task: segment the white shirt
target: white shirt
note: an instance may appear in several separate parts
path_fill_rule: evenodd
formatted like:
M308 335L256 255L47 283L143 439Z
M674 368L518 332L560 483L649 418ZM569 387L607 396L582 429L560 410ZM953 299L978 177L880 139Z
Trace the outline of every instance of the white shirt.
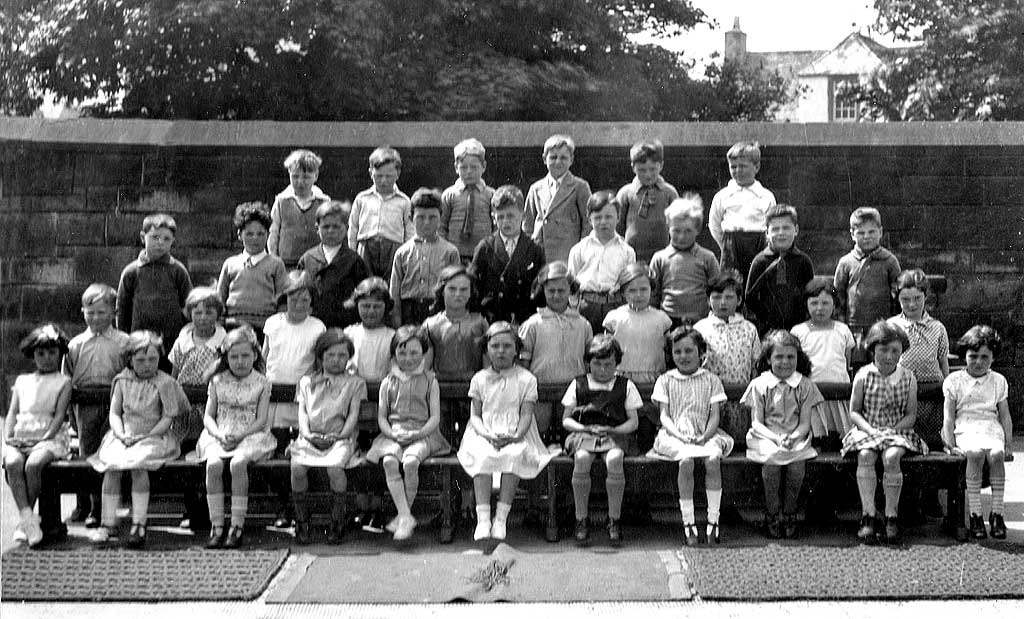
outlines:
M592 292L608 292L614 289L619 275L624 268L636 262L635 250L618 234L606 243L602 243L596 238L596 233L592 232L571 248L568 257L568 270L579 282L583 291Z
M765 215L770 207L776 204L775 195L755 180L750 186L739 186L735 180L730 180L727 186L714 195L710 210L708 225L712 236L719 246L723 246L724 231L741 231L764 232L766 225Z

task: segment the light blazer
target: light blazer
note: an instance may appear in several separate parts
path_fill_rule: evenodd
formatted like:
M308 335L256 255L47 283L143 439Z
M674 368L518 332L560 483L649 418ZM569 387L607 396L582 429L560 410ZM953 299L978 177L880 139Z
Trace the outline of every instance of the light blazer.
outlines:
M552 195L547 175L533 184L526 195L523 229L535 242L543 248L548 261L567 261L570 248L591 231L586 209L591 193L591 189L588 182L568 172L564 177L556 193Z

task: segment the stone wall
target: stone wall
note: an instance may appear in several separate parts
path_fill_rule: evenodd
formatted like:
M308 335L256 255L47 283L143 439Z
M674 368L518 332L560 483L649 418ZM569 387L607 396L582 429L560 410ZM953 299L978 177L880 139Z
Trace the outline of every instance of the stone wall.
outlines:
M325 159L318 184L333 197L349 199L369 184L366 157L374 146L387 142L400 150L404 164L399 186L408 193L422 185L445 187L454 180L451 146L465 137L476 136L488 147L487 181L493 186L513 182L524 190L544 173L540 144L553 132L569 132L578 142L574 172L589 180L593 189L617 188L631 179L628 146L642 137L659 137L666 145L665 177L681 191L699 191L706 203L729 180L723 153L738 139L758 139L764 147L760 179L782 201L797 205L801 216L800 246L814 259L817 273L831 274L839 257L849 249L848 214L855 206L872 205L882 210L887 244L904 265L947 276L948 289L934 310L954 339L973 323L991 322L1010 342L997 364L1010 376L1017 428L1024 427L1024 246L1024 123L809 124L529 123L273 123L0 119L0 273L2 306L0 372L4 386L31 366L17 354L17 341L40 320L57 320L75 334L83 328L78 309L81 290L93 280L116 284L121 268L137 255L140 220L152 211L173 213L179 226L174 254L187 264L197 284L214 279L224 258L238 249L229 220L235 203L256 199L268 201L288 183L281 162L292 148L311 147ZM699 242L715 248L706 231Z

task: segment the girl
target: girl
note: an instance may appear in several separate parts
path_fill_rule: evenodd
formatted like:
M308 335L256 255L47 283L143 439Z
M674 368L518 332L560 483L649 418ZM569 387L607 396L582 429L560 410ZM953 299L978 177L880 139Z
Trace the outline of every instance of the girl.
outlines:
M352 340L355 352L349 363L351 371L368 382L379 382L389 373L391 366L390 343L396 331L384 323L384 318L391 315L394 301L390 295L388 283L379 277L370 277L360 281L346 305L349 310L356 309L361 322L344 328L344 333ZM384 524L380 509L381 498L375 495L371 497L366 482L361 475L353 478L353 485L357 486L355 501L357 510L350 523L350 527L376 533L384 532ZM376 433L377 402L368 400L362 404L360 414L361 420L372 420L372 430L363 427L358 432L357 441L361 454L368 450Z
M584 543L589 537L588 503L591 486L591 468L596 454L603 453L607 471L606 488L608 499L608 514L607 529L610 542L621 542L621 529L620 522L625 484L623 465L627 436L637 429L637 413L643 403L633 381L623 376L616 377L616 368L623 360L623 352L618 342L610 335L602 334L595 337L588 346L584 359L590 370L587 375L578 377L570 384L561 401L564 408L562 426L571 432L565 442L566 453L574 457L572 484L576 515L575 538Z
M311 466L326 467L332 493L330 514L331 526L328 532L328 542L333 544L341 541L345 532L345 495L347 480L344 468L350 464L357 449L355 437L361 404L368 398L365 380L347 372L348 363L354 352L353 342L339 328L332 328L317 338L314 348L315 363L312 375L301 377L297 390L299 435L289 448L291 484L296 522L295 532L298 543L307 545L311 538L308 496L308 470Z
M216 290L211 287L195 287L188 295L185 305L185 315L191 320L180 333L173 345L169 357L172 367L171 375L183 386L206 386L210 369L219 360L219 351L227 332L220 323L224 312L224 306ZM195 403L175 417L172 423L172 433L180 441L182 454L192 452L203 429L205 403ZM179 527L203 531L208 517L200 492L188 490L184 498L186 513Z
M477 372L470 382L471 416L457 456L465 471L472 477L476 499L477 524L474 533L475 541L489 537L505 540L507 520L520 478L534 479L554 456L542 443L533 414L537 398L537 379L526 369L514 363L522 344L512 326L503 320L490 325L485 335L486 349L490 367ZM500 473L500 492L492 524L490 499L493 473ZM567 297L568 289L567 283L563 294ZM590 324L583 321L588 331Z
M181 446L171 430L173 418L189 408L187 397L179 384L169 375L158 369L159 362L164 353L161 336L151 331L136 331L131 334L125 354L125 368L113 379L109 418L110 430L106 433L96 454L87 459L94 469L103 474L101 526L95 534L95 541L106 541L116 523L123 471L130 471L132 482L132 526L124 544L131 549L144 546L149 495L149 472L178 457Z
M889 319L889 323L898 327L906 334L909 343L899 360L899 365L911 371L918 382L942 382L949 373L948 361L949 345L947 332L942 323L931 317L926 310L926 301L930 286L927 277L921 269L904 270L897 279L897 297L902 310L900 314Z
M410 511L418 490L420 463L430 456L451 452L451 446L439 431L440 417L440 390L438 382L432 373L424 369L425 353L429 344L426 333L419 327L407 325L398 329L391 342L390 351L396 365L380 384L377 416L380 432L366 456L366 460L383 465L389 491L399 514L387 527L393 534L396 541L410 538L416 523Z
M247 325L229 331L221 347L221 358L209 383L203 431L197 445L198 460L206 462L206 478L207 500L211 522L211 530L207 548L239 548L242 542L244 523L248 505L248 463L267 459L274 451L276 442L267 429L271 384L261 372L265 367L255 332ZM231 484L230 528L225 534L223 474L225 460L229 461Z
M1003 516L1005 477L1004 459L1006 453L1011 453L1012 423L1007 401L1008 391L1007 381L1002 375L990 369L994 359L1001 351L1002 339L994 329L986 325L976 325L968 330L958 342L964 353L966 368L950 375L943 381L944 406L943 441L948 451L964 455L967 459L966 482L968 503L970 511L970 533L976 539L985 539L986 533L982 512L980 492L984 462L988 462L993 505L989 514L990 535L997 539L1005 539L1007 532Z
M429 339L430 348L426 356L428 367L432 367L439 380L467 381L482 368L483 359L480 345L488 324L480 313L475 281L464 265L452 265L442 269L435 291L434 309L439 312L427 318L423 325Z
M774 330L766 334L756 368L761 372L748 386L740 401L751 409L751 427L746 436L747 458L762 464L766 511L765 524L767 535L772 538L794 538L798 533L796 519L797 504L805 473L804 460L816 457L817 452L811 445L810 426L815 407L824 402L820 392L807 376L810 372L810 362L796 338L786 330ZM782 517L778 516L783 473L786 477L782 502Z
M621 362L616 372L636 382L653 383L666 369L664 350L664 337L671 325L671 319L664 311L650 306L651 294L651 284L649 272L644 264L632 264L621 271L617 281L617 290L626 300L625 304L609 312L603 322L603 327L612 334L622 349Z
M841 455L856 451L858 465L856 475L863 511L863 515L857 537L864 541L874 541L876 534L875 492L877 483L876 462L881 453L883 466L883 487L885 498L884 535L891 543L898 540L897 512L903 481L900 460L907 451L927 453L928 448L913 430L917 411L917 382L912 372L898 363L908 346L908 337L899 326L880 320L869 329L864 342L865 349L873 362L861 368L854 378L851 392L850 415L853 426L844 436Z
M678 482L679 502L684 528L684 537L687 545L696 545L698 541L693 498L694 482L693 478L694 468L693 459L704 459L706 495L708 507L706 541L720 543L719 519L722 490L720 459L732 452L734 440L719 427L720 405L727 400L722 383L718 377L701 367L706 357L707 347L705 340L696 329L684 326L672 330L668 337L675 369L660 376L655 384L651 399L659 404L661 412L661 427L649 456L679 461Z
M18 376L15 381L4 429L4 468L20 517L14 533L14 542L25 542L34 547L42 541L43 535L39 518L33 510L40 493L43 469L49 462L66 456L69 448L69 438L66 420L71 393L70 378L60 373L61 358L68 353L68 338L55 324L47 324L36 328L20 342L21 353L35 362L36 372Z
M838 383L849 384L851 356L856 343L848 325L833 319L833 315L840 302L839 293L830 281L815 278L805 287L804 298L810 319L794 326L792 332L810 359L812 368L810 378L816 383ZM812 435L817 436L834 436L836 441L850 426L847 402L825 401L817 410L818 414L812 418Z

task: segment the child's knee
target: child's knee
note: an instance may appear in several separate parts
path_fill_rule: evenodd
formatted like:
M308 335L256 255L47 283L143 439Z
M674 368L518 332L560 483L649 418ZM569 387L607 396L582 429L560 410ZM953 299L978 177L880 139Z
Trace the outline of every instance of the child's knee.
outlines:
M606 467L609 473L615 472L619 474L623 473L624 452L620 449L612 449L605 454L605 461Z
M328 478L332 488L333 489L340 487L344 488L347 484L347 477L345 471L342 467L331 467L327 469Z
M594 454L584 450L577 450L574 454L574 470L582 472L589 472L594 460Z
M857 455L857 461L859 466L873 466L877 460L878 454L872 450L860 450Z
M882 455L883 467L886 472L899 472L901 459L903 454L902 450L894 449L892 450L888 450Z
M392 479L396 477L400 477L400 465L398 459L392 456L385 456L382 460L382 465L387 478Z
M418 469L420 465L420 459L414 456L405 456L402 461L402 465L407 474L412 473L418 473Z
M244 458L235 457L230 460L229 467L230 472L233 477L246 475L249 462Z
M17 472L20 473L24 471L26 460L24 454L17 450L12 448L8 448L4 456L4 465L6 470L11 473Z
M688 459L684 459L679 461L678 466L678 470L680 474L692 475L694 470L694 464L692 460Z

